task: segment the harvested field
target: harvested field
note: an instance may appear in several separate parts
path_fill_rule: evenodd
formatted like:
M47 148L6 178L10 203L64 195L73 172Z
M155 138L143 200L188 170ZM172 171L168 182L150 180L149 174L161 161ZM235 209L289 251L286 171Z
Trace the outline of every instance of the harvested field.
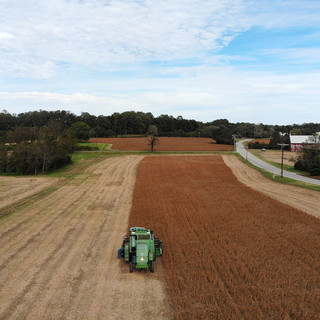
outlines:
M261 157L267 160L281 164L279 163L281 163L282 153L281 155L281 150L268 150L264 151L258 150L252 150L254 154L256 154ZM297 152L284 151L283 163L286 165L293 166L295 162L295 158L299 155L298 154Z
M155 146L155 151L229 151L233 150L233 146L227 145L221 145L215 144L213 139L207 138L181 138L163 137L159 137L159 144ZM125 150L146 151L150 151L150 147L148 144L148 138L144 137L139 138L91 138L89 142L98 143L105 143L112 144L112 150Z
M220 156L203 156L167 157L145 157L139 167L130 220L130 225L139 225L152 228L164 242L164 253L162 258L172 299L174 315L178 319L319 319L320 309L320 220L253 190L239 182Z
M163 267L159 258L156 273L138 273L130 274L128 266L117 258L117 251L127 230L137 166L142 157L138 156L124 156L115 158L101 158L91 161L91 166L80 164L83 169L75 178L67 180L54 191L30 205L0 219L0 319L128 319L128 315L135 319L170 319L172 314L166 294L165 279Z
M256 170L247 166L235 156L224 155L223 158L225 162L231 169L236 178L241 182L255 190L258 190L263 193L286 204L305 212L316 217L320 218L320 192L312 190L274 182L266 178Z
M32 177L8 177L2 176L0 179L0 209L31 195L43 189L53 185L57 183L57 179L52 178Z

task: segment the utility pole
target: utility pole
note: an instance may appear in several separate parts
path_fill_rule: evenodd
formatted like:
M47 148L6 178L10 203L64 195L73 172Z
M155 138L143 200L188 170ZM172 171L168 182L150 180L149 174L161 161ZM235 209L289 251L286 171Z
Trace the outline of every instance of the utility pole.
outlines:
M281 146L282 155L281 160L281 178L283 178L283 166L284 150L284 146L288 146L290 144L286 144L282 143L283 144L278 143L279 146Z

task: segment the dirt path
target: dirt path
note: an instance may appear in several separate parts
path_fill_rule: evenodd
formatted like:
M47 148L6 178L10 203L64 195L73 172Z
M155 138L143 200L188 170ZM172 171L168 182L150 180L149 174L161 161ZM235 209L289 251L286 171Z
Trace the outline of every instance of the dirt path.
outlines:
M117 260L117 251L127 230L137 166L142 157L138 156L126 156L115 158L108 158L89 167L76 177L46 197L12 215L0 219L0 319L125 319L129 318L144 319L171 319L171 310L165 292L163 267L160 259L158 259L155 273L129 273L128 266L121 260Z
M225 162L231 169L236 178L241 182L255 190L259 191L271 197L316 217L320 218L320 193L316 191L278 183L271 181L260 174L258 171L247 166L234 156L224 155L223 158Z

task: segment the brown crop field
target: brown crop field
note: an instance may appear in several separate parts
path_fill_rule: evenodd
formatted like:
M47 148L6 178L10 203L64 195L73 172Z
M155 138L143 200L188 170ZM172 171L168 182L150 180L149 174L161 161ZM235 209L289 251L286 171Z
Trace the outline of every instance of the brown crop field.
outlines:
M223 145L215 144L213 139L207 138L181 138L163 137L159 137L159 144L155 146L155 151L229 151L233 150L233 146L227 145ZM89 142L96 143L105 143L112 144L112 150L121 150L144 151L150 151L150 146L148 145L148 141L147 137L139 137L137 138L91 138Z
M163 240L164 247L163 262L176 320L179 319L319 319L320 311L320 220L253 190L238 181L220 156L202 156L168 157L145 157L138 167L137 178L129 225L144 226L154 229L156 234ZM156 273L159 266L156 261Z
M237 180L220 156L166 156L148 157L128 155L114 157L104 156L82 161L68 170L67 178L22 178L0 177L0 309L0 319L157 319L318 319L320 291L320 231L319 220L252 190ZM128 265L117 259L117 251L122 242L122 237L133 224L152 228L163 241L164 255L156 261L155 272L129 272ZM224 159L243 183L286 201L316 215L319 201L315 190L306 192L264 181L255 170L240 165L235 157L227 155ZM1 218L4 207L7 213Z
M269 144L270 143L270 139L268 138L266 139L255 139L249 142L253 143L258 142L262 144Z

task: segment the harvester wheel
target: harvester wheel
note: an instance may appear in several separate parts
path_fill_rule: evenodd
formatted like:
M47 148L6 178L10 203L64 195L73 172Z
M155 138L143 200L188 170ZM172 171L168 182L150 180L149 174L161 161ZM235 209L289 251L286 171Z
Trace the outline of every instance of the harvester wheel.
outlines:
M150 271L153 272L154 272L154 261L151 261L150 264Z
M129 264L130 273L134 272L133 271L133 264L131 260Z

